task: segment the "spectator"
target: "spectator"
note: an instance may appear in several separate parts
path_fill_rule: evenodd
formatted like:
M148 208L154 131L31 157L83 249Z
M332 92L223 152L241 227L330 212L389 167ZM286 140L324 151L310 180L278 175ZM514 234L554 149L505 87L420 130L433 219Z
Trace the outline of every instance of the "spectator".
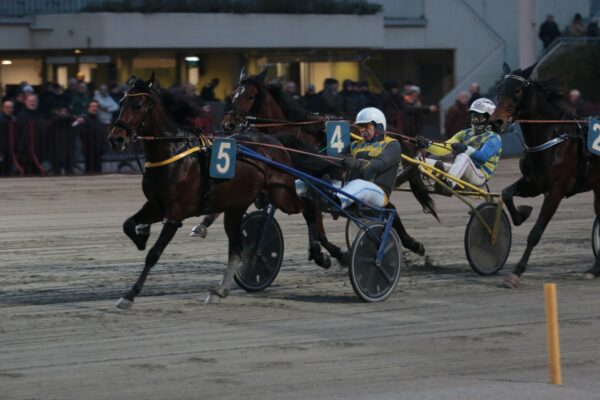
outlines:
M566 30L567 36L576 37L581 37L585 34L586 30L582 17L579 13L576 13L572 21L568 26Z
M87 114L78 118L74 124L78 129L82 144L82 148L85 161L85 173L102 173L102 155L104 154L107 141L107 136L108 130L107 125L103 124L98 118L99 108L99 103L95 100L90 100L87 106Z
M119 106L113 99L109 94L107 85L103 84L99 86L99 90L95 93L94 100L98 103L99 107L97 115L100 122L106 125L110 125L112 123L113 115L119 110ZM89 104L88 106L88 115L89 113Z
M204 85L201 91L200 97L201 97L203 101L209 101L214 102L219 101L215 94L215 89L218 85L220 81L219 80L218 78L213 78L210 82Z
M110 95L113 100L118 104L121 100L123 98L124 90L123 86L116 83L112 83L110 86Z
M28 175L37 171L42 174L46 174L39 161L42 147L42 143L45 121L41 121L38 109L38 97L34 94L30 94L25 97L24 106L16 116L18 126L14 143L14 149L17 162Z
M543 49L547 48L556 38L560 36L560 30L557 24L554 20L554 16L548 13L546 21L541 24L539 31L538 36L543 43Z
M580 91L576 89L572 89L569 93L569 98L570 102L575 114L579 116L585 116L587 113L587 106L581 97Z
M10 100L5 100L2 105L2 111L0 114L0 175L7 175L11 169L11 151L9 146L13 140L8 139L12 129L12 125L16 119L14 115L14 103Z
M377 99L377 96L372 93L369 89L369 81L360 81L358 85L359 89L359 93L361 97L358 104L364 104L364 106L361 106L360 109L367 107L379 107L379 103Z
M0 114L0 122L9 121L16 121L16 119L14 114L15 110L15 106L13 101L11 100L7 100L3 102L2 107L2 111Z
M302 105L302 98L297 91L297 85L292 81L287 81L283 86L283 92L296 104L300 106Z
M476 100L482 97L480 93L480 87L478 83L476 82L472 82L469 87L470 97L468 104L469 106Z
M403 113L404 121L403 125L405 130L403 132L410 136L414 136L422 134L423 128L423 119L422 115L426 113L437 112L437 106L433 105L422 106L419 100L420 90L418 86L413 85L409 90L405 92L403 99L404 101L402 109Z
M316 91L314 84L309 84L303 97L303 104L304 108L312 112L316 113L320 112L320 98Z
M592 38L596 38L600 36L600 29L598 24L598 20L599 19L595 18L591 20L587 26L585 34L586 37Z
M82 115L86 112L86 108L89 101L88 91L86 83L76 83L76 91L73 95L70 101L69 107L73 116L78 116Z
M324 89L318 93L320 100L320 112L327 114L330 114L338 116L342 115L341 102L338 91L339 82L333 78L326 78L324 81Z
M469 92L464 91L460 92L454 104L447 111L445 117L444 124L446 137L448 138L455 133L464 129L469 128L471 123L468 110Z
M68 107L54 109L47 127L47 158L51 165L51 170L54 175L59 175L64 171L65 175L74 174L75 160L75 147L76 139L74 130L72 126L74 118L70 113Z
M347 79L342 82L342 90L340 93L340 99L342 114L345 118L349 120L355 117L358 111L357 104L356 94L354 91L354 84L351 80Z
M44 117L49 118L59 113L59 110L66 108L68 108L68 104L67 99L64 93L62 88L59 84L55 83L50 83L44 96L42 101L40 99L41 107L40 105L41 112Z
M404 119L402 109L404 100L402 98L398 84L394 81L388 81L384 83L384 93L381 100L381 107L388 122L388 127L392 127L400 131L404 131Z

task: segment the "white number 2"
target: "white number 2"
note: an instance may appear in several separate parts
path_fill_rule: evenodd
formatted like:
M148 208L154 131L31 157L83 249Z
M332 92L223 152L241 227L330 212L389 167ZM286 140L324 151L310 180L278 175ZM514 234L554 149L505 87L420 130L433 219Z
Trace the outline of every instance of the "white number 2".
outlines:
M335 128L330 144L330 147L336 149L338 153L342 152L344 148L344 144L342 140L341 133L342 133L341 126L337 125Z
M593 125L593 131L598 131L599 133L598 135L593 142L592 147L592 149L599 151L600 151L600 123L597 123Z
M220 146L219 145L219 150L217 156L217 160L223 161L223 165L219 162L216 163L216 168L219 173L223 174L229 171L230 163L230 155L225 151L231 148L231 142L222 142Z

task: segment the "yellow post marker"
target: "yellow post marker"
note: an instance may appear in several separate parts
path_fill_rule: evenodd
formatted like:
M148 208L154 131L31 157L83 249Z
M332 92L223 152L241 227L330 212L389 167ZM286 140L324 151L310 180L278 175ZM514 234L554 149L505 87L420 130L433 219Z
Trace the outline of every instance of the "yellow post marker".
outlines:
M547 325L547 343L549 367L549 375L550 383L553 384L561 385L562 381L560 359L560 351L558 325L556 293L556 285L552 283L544 284L544 287Z

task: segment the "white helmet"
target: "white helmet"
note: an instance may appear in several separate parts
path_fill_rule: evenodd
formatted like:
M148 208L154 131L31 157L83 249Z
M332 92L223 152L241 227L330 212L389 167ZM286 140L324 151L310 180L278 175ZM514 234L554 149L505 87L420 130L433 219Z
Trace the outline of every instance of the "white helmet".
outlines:
M384 132L386 129L386 120L385 116L382 111L377 108L373 107L368 107L359 111L356 117L355 124L360 124L373 123L382 125Z
M476 112L481 114L485 114L487 113L490 117L494 112L496 107L492 100L485 98L479 98L472 103L468 111Z

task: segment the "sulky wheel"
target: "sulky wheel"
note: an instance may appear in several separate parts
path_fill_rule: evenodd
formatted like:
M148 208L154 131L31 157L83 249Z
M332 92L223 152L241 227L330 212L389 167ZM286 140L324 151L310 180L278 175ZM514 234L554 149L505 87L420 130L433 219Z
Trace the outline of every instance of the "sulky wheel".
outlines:
M600 221L599 217L596 217L594 221L592 232L592 246L593 252L595 257L598 258L600 253Z
M376 266L375 262L380 242L385 229L383 224L375 224L365 229L361 229L354 240L351 252L349 274L352 287L359 298L365 302L381 302L386 300L393 292L399 280L401 265L401 243L396 233L391 229L387 242L381 266Z
M490 233L473 212L471 214L466 226L464 243L467 258L472 269L480 275L491 275L497 273L505 264L510 252L512 239L510 222L504 210L501 210L499 225L497 229L496 241L492 243ZM492 229L494 226L498 204L487 202L477 206L476 211Z
M359 226L355 224L351 219L347 219L345 231L345 237L347 246L350 251L354 240L356 236L359 231ZM367 225L378 224L382 223L372 219L365 218L361 218L360 221Z
M281 267L283 258L284 248L284 243L281 229L274 217L269 225L265 227L268 214L263 211L254 211L246 216L242 222L242 261L240 266L236 272L234 278L237 284L243 289L249 292L261 291L267 288L275 279ZM258 246L262 233L266 229L266 235L263 241L262 249L259 252Z

